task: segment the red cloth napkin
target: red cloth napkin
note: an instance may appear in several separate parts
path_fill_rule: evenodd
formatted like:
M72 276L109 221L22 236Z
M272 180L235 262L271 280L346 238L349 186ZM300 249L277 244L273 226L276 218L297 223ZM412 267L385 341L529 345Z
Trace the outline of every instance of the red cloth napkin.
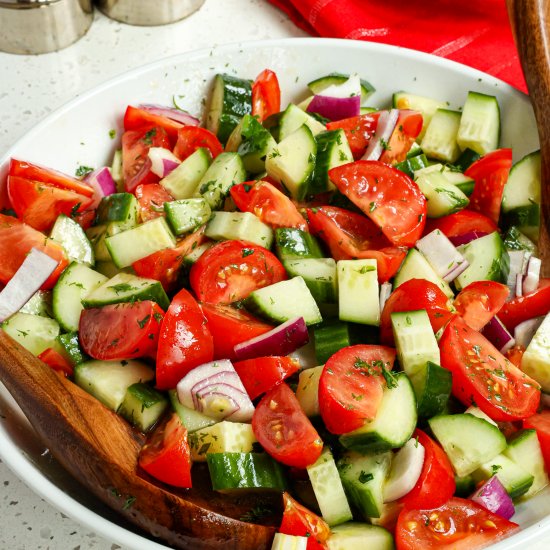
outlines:
M314 35L370 41L396 45L430 53L468 65L497 77L526 92L526 86L513 38L504 0L406 0L268 0L285 12L299 27Z

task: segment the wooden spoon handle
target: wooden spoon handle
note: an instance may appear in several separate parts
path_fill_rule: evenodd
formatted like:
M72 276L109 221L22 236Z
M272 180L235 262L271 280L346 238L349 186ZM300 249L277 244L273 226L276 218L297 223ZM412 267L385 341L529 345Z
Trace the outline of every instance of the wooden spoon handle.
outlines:
M521 63L532 102L537 123L541 148L541 172L542 192L541 223L539 245L539 254L542 260L542 275L550 278L550 118L550 0L507 0L508 10Z

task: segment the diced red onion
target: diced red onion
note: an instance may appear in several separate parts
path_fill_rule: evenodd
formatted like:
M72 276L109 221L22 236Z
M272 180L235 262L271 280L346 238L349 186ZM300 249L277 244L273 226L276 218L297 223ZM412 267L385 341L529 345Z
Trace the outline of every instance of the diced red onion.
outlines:
M488 510L508 520L514 515L515 509L512 500L506 491L504 487L496 475L494 475L488 480L471 496L471 500L479 504Z
M3 289L0 292L0 323L21 309L40 288L55 270L58 266L58 262L46 254L34 248L33 247L19 268Z
M509 349L515 345L515 340L497 316L494 316L482 330L483 335L496 347L504 354Z
M447 282L451 282L466 269L469 265L467 261L448 238L440 230L436 229L417 241L415 246L424 256L428 261L436 273Z
M181 164L181 162L170 150L159 147L151 147L148 152L148 156L151 162L151 171L156 175L161 178L165 177Z
M381 156L395 128L399 115L399 109L393 109L389 111L382 111L379 117L375 133L371 139L365 153L362 158L364 160L378 160Z
M517 325L514 330L514 337L517 345L520 345L526 348L531 341L534 335L544 320L545 316L542 316L530 319L529 319Z
M139 104L138 108L145 110L155 115L163 116L170 119L185 125L197 126L200 124L200 120L186 112L179 109L159 105L147 104Z
M237 358L240 360L272 355L288 355L309 342L309 335L306 324L303 317L297 317L286 322L276 327L270 331L247 341L237 344L234 349Z
M450 241L456 246L465 245L472 241L487 235L489 233L478 231L471 231L462 235L451 237L449 237Z
M523 281L522 288L522 295L525 295L535 291L538 287L540 278L541 263L541 259L531 256L528 263L527 268L526 274Z
M509 272L506 284L510 290L510 293L507 300L511 300L516 296L516 292L518 279L518 275L522 275L525 273L526 263L526 256L525 251L519 250L513 250L508 252L510 260L509 267ZM520 294L521 296L521 289Z
M113 178L109 167L103 167L90 172L92 173L87 174L83 181L94 189L93 201L88 208L92 209L96 208L103 197L110 195L116 192L116 184Z
M360 113L360 96L346 97L341 98L322 95L315 95L307 107L307 112L317 113L322 116L332 121L358 116Z
M386 302L390 296L392 292L392 284L388 282L385 282L380 285L379 301L380 303L380 311L382 312L384 308Z

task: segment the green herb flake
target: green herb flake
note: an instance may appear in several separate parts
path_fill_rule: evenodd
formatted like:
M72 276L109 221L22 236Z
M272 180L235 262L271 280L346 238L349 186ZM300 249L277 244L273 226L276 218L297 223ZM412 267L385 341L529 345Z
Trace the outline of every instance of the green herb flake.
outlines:
M76 169L75 174L75 176L79 178L83 178L94 170L92 167L86 166L80 166Z
M374 475L372 473L368 473L364 471L361 471L359 476L358 481L363 484L364 484L374 479Z

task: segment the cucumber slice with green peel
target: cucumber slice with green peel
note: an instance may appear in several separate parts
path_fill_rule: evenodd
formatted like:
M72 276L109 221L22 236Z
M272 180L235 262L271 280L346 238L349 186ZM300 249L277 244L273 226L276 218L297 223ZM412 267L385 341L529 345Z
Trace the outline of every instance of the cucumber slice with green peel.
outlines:
M251 113L252 107L252 89L250 81L225 74L217 74L214 80L209 103L207 110L206 124L206 128L214 133L222 143L225 143L231 133L245 114Z
M343 322L338 319L327 319L320 325L314 328L315 346L316 359L319 364L323 364L327 361L329 357L344 347L362 343L368 343L368 339L364 325Z
M26 313L48 317L53 317L52 306L52 291L48 290L38 290L23 306L19 311L21 313Z
M395 546L393 538L390 532L383 527L366 523L352 522L339 525L331 529L331 534L329 538L326 542L328 550L366 550L394 550Z
M470 414L456 414L452 415L442 415L434 417L428 420L429 426L449 458L454 469L458 476L465 476L471 473L500 454L506 447L506 439L497 427L486 421Z
M423 154L423 151L421 147L417 142L413 142L413 143L406 156L407 159L413 158L415 156Z
M380 517L384 501L383 496L383 488L391 467L392 456L391 452L364 455L354 452L347 452L339 460L337 465L341 480L348 499L360 513L363 518L374 517Z
M233 212L217 211L212 213L211 218L207 225L205 232L205 236L215 240L246 240L268 249L270 248L273 241L273 232L270 226L264 223L256 216L249 212Z
M307 550L308 541L308 537L299 536L291 535L280 533L276 533L274 537L272 545L270 550Z
M452 376L451 372L435 363L428 361L425 367L418 371L416 375L411 378L417 399L417 404L418 416L422 418L430 418L436 415L441 414L445 411L452 389Z
M267 156L265 166L267 174L286 188L292 197L297 200L302 200L306 197L315 166L317 147L313 134L305 123L278 143L276 148Z
M0 327L10 336L21 345L33 354L37 356L48 348L56 346L56 339L60 331L60 327L56 320L46 317L25 313L17 312L1 323Z
M282 466L265 453L245 453L230 452L226 453L207 453L208 468L210 473L213 490L225 493L240 492L244 490L267 490L282 491L286 490L286 479Z
M421 147L427 157L436 159L444 162L451 163L455 162L458 158L460 154L460 149L457 142L457 138L461 117L461 112L438 108L433 115L421 141Z
M191 198L165 202L164 205L164 210L166 214L166 218L175 235L179 236L189 232L206 223L209 219L211 214L211 210L205 199L199 198Z
M296 391L296 396L305 414L309 417L315 417L320 415L318 394L319 380L323 370L323 365L301 371L299 375Z
M524 353L521 363L521 368L523 372L532 378L541 385L541 389L546 392L550 392L550 313L548 313L539 328L538 328Z
M377 270L377 261L373 259L360 259L356 260L341 260L337 262L339 316L340 320L375 326L380 325L380 313L379 288Z
M303 278L298 276L253 291L245 301L245 305L254 312L274 322L282 323L297 317L303 317L308 326L318 324L323 320L318 307L312 295Z
M500 108L496 97L476 92L470 91L464 104L457 137L457 142L462 150L470 149L482 155L497 149L500 136Z
M92 246L82 227L76 221L69 217L61 213L56 220L50 234L50 238L62 246L66 253L69 260L79 262L91 266L94 264L95 260Z
M69 332L67 333L59 334L56 339L56 341L61 347L63 356L67 358L72 365L74 366L90 359L83 351L80 344L77 332Z
M139 382L149 382L154 379L154 370L144 363L136 360L114 361L107 361L91 360L76 365L74 371L74 379L76 384L95 397L111 410L115 412L119 409L125 397L128 388L132 385Z
M410 177L413 178L415 172L423 169L429 166L429 162L424 154L421 152L415 156L410 157L399 163L397 163L394 167L400 170L405 173Z
M244 166L247 172L254 174L259 174L265 170L265 162L266 158L277 145L277 143L268 130L264 128L260 122L254 117L250 115L245 115L239 125L240 128L241 138L237 151L242 158Z
M454 494L459 497L466 498L470 497L476 488L476 483L473 478L471 474L461 477L455 475L455 484L456 486Z
M282 262L289 260L312 258L322 258L324 255L317 239L309 233L296 228L277 228L275 231L275 247L277 255Z
M257 441L252 430L251 424L242 423L236 422L222 421L211 426L198 429L189 435L189 442L191 453L191 459L194 461L207 461L207 453L227 453L231 452L244 453L252 452L254 444Z
M339 472L329 447L325 447L322 452L319 458L314 464L307 467L307 473L323 518L331 527L344 523L353 519L352 513L347 499Z
M467 149L462 152L457 160L454 165L459 171L464 172L475 162L480 159L481 155L471 149Z
M176 240L169 227L164 217L159 217L138 225L134 228L126 230L106 238L105 243L114 263L117 267L122 268L131 266L134 262L161 250L176 247Z
M488 280L492 280L506 284L509 270L509 256L499 233L496 231L474 240L467 244L458 247L459 251L469 263L469 267L455 279L455 286L459 289L465 288L469 284L475 281Z
M330 86L343 84L350 79L350 75L335 72L316 79L307 84L308 87L313 94L318 94L326 89ZM371 94L376 90L369 82L360 78L361 98L362 102L366 101Z
M448 165L444 165L440 163L427 165L419 170L415 170L415 177L424 174L429 174L435 172L437 172L444 176L445 180L449 183L454 185L460 189L465 195L469 196L473 191L475 182L471 177L467 176L462 172Z
M85 308L100 307L106 305L127 302L150 300L155 302L165 311L169 308L170 302L160 282L156 280L139 277L131 274L124 273L120 273L108 280L107 280L94 290L88 294L81 300Z
M278 133L278 142L282 141L297 130L303 125L305 125L310 129L313 136L326 131L326 127L309 114L294 104L289 104L283 113L279 116Z
M96 224L99 225L111 222L119 222L124 223L126 228L136 227L138 220L138 203L136 198L132 193L117 193L106 196L100 202L97 209L96 220Z
M164 394L156 390L147 384L139 382L129 386L122 402L117 412L134 426L143 432L149 431L159 420L168 406L168 401Z
M384 390L382 400L374 420L354 431L341 435L339 439L341 444L346 448L356 450L360 452L377 452L402 447L410 438L416 426L417 418L416 401L413 388L406 374L398 371L398 373L392 373Z
M212 163L212 158L207 148L199 148L185 159L171 172L159 182L162 187L167 190L174 199L178 200L191 198L194 194L201 180Z
M418 186L427 199L427 216L430 218L437 218L453 214L465 208L469 203L468 197L455 185L449 182L446 176L441 171L433 171L427 172L421 171L415 173L415 181Z
M180 402L175 389L173 389L168 391L169 398L173 410L177 413L180 420L190 435L191 434L198 430L214 425L217 421L212 418L207 416L200 412L185 406Z
M64 271L58 280L52 292L52 307L53 315L63 329L68 332L78 331L80 315L84 307L80 301L109 280L105 276L93 270L85 264L76 262L72 262Z
M127 229L133 228L137 224L130 225L126 222L111 222L91 227L86 230L86 234L93 249L94 256L97 270L97 265L102 262L106 262L113 263L111 255L105 243L106 238L117 234Z
M313 297L318 304L331 303L336 303L338 300L338 292L336 266L336 261L332 258L305 258L307 259L289 260L282 263L290 277L300 276L303 278Z

